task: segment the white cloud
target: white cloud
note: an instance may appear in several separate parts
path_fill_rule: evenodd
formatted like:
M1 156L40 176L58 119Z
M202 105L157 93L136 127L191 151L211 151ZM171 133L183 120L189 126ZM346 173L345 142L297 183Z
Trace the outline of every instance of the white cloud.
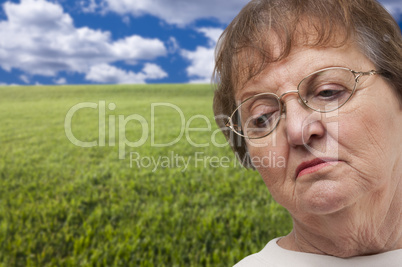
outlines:
M144 39L143 37L134 35L117 41L113 43L110 47L113 56L119 59L137 60L141 59L143 60L152 59L156 57L165 55L167 51L163 43L156 39Z
M380 0L378 1L397 19L399 19L402 14L402 1L400 0Z
M166 72L163 71L158 65L150 63L146 63L142 71L143 74L145 74L145 79L160 79L165 78L168 76Z
M137 73L130 71L126 71L113 66L107 64L103 64L92 66L89 72L86 76L86 79L92 81L102 83L109 83L113 84L116 83L121 84L142 83L146 83L146 80L151 79L161 79L167 77L167 73L162 70L159 66L155 64L147 63L141 72Z
M210 46L215 46L219 38L223 31L222 29L218 28L200 28L199 27L198 32L202 33L208 38L210 42Z
M82 0L78 3L81 8L81 10L85 13L93 13L101 9L102 6L98 4L95 0Z
M4 70L9 71L14 68L19 69L30 75L56 76L58 72L63 71L83 73L89 72L93 66L101 64L108 64L118 61L124 61L135 63L154 59L167 54L167 50L163 42L157 39L149 39L134 35L116 41L112 41L110 32L91 29L87 27L75 28L71 16L65 13L60 5L42 0L22 0L19 4L7 2L2 6L8 19L0 22L0 65Z
M168 52L172 54L179 50L180 48L180 46L176 38L172 36L171 36L167 42Z
M208 38L208 42L209 46L207 47L198 46L195 51L182 50L182 56L187 59L190 63L186 70L187 74L191 78L190 83L209 83L211 79L212 74L214 67L214 58L215 46L219 37L224 30L217 28L201 28L197 30L204 34Z
M0 86L22 86L20 84L16 84L14 83L10 84L4 83L0 83Z
M59 85L66 84L67 84L67 80L66 79L61 77L62 78L56 79L53 80L54 83Z
M187 59L192 64L186 69L188 76L193 78L191 82L204 83L208 83L210 80L214 66L214 49L205 47L197 47L196 51L189 51L185 50L182 52L182 56Z
M168 23L183 26L201 18L213 18L222 22L226 23L233 19L234 17L249 0L234 0L228 1L206 0L201 1L199 0L138 0L134 1L130 0L102 0L102 4L107 10L121 14L131 14L135 16L139 16L145 14L150 14L160 18Z
M19 76L20 80L21 80L25 83L28 84L30 83L30 79L25 75L21 75Z
M183 26L203 18L212 18L224 23L228 23L238 14L242 7L246 5L251 0L233 0L229 1L217 0L139 0L97 0L99 4L95 4L95 0L84 0L87 2L87 6L92 8L93 10L100 9L104 12L115 12L119 14L131 14L135 16L140 16L144 14L149 14L157 17L167 22L168 23ZM402 0L378 0L397 18L402 14Z
M122 19L123 23L129 26L131 21L129 16L124 16Z

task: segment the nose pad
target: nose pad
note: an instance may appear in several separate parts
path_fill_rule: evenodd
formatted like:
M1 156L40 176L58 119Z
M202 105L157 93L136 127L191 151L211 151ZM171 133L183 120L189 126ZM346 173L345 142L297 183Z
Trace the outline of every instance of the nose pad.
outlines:
M287 104L283 103L282 104L281 116L286 116L286 105Z

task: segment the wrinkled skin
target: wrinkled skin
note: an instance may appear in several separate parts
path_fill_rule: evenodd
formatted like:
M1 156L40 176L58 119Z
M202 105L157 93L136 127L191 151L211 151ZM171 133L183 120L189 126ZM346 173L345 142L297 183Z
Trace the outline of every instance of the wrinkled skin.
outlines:
M252 158L262 158L270 153L285 160L286 166L268 166L261 164L255 166L275 200L289 211L294 221L293 231L278 242L281 247L292 250L346 257L371 254L402 248L402 227L401 223L402 199L402 110L396 94L387 82L379 75L362 77L353 96L341 109L325 114L319 113L308 109L299 102L296 94L289 94L283 100L287 109L278 126L271 135L257 140L248 140L247 147ZM298 84L305 76L319 69L335 66L345 67L358 71L367 71L375 69L373 63L364 56L354 44L348 44L338 48L313 48L295 47L289 56L281 61L271 64L236 93L237 100L242 100L248 94L270 92L280 95L288 91L296 90ZM317 170L297 176L296 169L302 163L317 158L324 158L330 162Z

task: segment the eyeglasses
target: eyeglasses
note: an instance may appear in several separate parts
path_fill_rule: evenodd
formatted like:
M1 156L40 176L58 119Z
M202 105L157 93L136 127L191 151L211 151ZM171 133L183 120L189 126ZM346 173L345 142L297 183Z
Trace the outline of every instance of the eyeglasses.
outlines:
M238 135L251 139L255 139L262 138L272 133L279 123L281 117L285 110L285 106L282 99L286 94L297 93L302 104L312 110L322 113L330 112L340 108L351 98L356 89L359 80L362 76L379 74L374 70L366 72L359 72L343 67L330 67L313 72L303 79L297 86L297 91L291 91L284 93L280 96L273 93L261 93L250 97L243 101L234 111L230 117L226 125Z

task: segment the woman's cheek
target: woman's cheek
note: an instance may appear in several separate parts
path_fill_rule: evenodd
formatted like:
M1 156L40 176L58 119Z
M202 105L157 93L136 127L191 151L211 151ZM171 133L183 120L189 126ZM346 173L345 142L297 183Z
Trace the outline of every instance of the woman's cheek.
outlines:
M248 146L249 151L251 159L255 168L260 174L264 182L268 188L272 192L278 192L278 187L283 187L286 181L286 172L288 165L287 149L285 145L276 143L276 145L272 145L274 143L270 142L270 145Z

